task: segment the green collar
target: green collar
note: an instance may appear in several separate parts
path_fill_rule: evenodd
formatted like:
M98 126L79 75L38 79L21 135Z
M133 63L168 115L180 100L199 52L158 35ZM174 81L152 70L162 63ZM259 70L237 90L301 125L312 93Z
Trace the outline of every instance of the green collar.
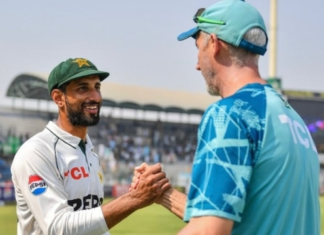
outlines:
M79 143L79 146L83 153L86 155L86 141L85 143L82 139Z

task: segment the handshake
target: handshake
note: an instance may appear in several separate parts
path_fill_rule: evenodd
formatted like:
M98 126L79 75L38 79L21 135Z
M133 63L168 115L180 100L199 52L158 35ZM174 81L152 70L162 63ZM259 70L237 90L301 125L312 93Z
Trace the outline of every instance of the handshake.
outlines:
M153 203L161 203L163 195L166 191L171 190L171 185L168 178L166 178L166 174L162 171L162 167L160 163L155 164L150 166L144 163L139 166L135 167L134 174L129 192L130 196L137 199L139 208L142 208L152 204Z
M183 219L186 201L187 201L187 195L171 187L171 185L166 175L162 170L161 164L157 164L150 166L144 163L139 166L135 168L131 186L128 193L136 202L138 209L148 206L155 202L161 205L167 209L181 219Z

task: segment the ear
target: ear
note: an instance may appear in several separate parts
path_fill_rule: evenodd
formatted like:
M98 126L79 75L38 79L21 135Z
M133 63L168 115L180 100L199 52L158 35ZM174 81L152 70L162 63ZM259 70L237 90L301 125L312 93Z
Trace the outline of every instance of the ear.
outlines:
M64 106L65 102L65 97L62 91L61 91L57 89L53 89L53 91L51 93L52 100L56 103L59 108L62 108Z
M221 45L221 42L215 34L210 34L210 42L212 46L213 49L213 53L214 57L219 53Z

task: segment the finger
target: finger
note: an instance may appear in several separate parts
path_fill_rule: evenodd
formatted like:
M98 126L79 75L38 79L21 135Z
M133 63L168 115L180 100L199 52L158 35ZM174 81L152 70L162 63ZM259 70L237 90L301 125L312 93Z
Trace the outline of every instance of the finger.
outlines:
M143 175L147 176L146 175L154 174L160 172L161 172L162 168L161 164L159 163L157 163L157 164L149 166L146 167L144 173L143 171Z
M145 171L145 169L149 166L145 163L143 163L139 166L136 166L134 171L137 172L141 172Z
M165 178L166 178L166 176L165 172L157 172L159 173L152 174L148 176L147 175L147 179L153 181L153 182L157 182ZM144 174L143 172L143 176L144 178Z
M138 181L140 177L139 176L135 176L135 174L132 179L132 182L137 182Z
M135 181L134 185L135 183L134 188L135 189L136 189L138 184L139 184L139 178L137 181Z
M171 189L171 184L167 178L165 178L163 179L158 182L160 189L161 187L162 192L163 192L169 189L170 187Z
M134 173L134 177L135 177L139 178L142 172L143 171L139 172L141 171L136 171L135 169Z
M133 176L131 186L132 189L136 189L137 186L139 182L139 177Z
M169 182L167 182L161 186L161 190L164 192L172 187L171 183Z
M128 191L131 192L134 188L135 190L138 183L138 181L138 180L131 183Z

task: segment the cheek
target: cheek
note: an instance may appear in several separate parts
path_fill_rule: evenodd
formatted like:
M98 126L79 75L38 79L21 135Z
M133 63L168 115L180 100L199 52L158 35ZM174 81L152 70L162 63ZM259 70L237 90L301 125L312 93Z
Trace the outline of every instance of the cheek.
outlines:
M65 104L70 106L73 107L80 106L78 105L82 104L81 100L80 100L73 98L74 99L70 98L68 98L65 100Z
M209 54L205 52L207 51L199 50L198 55L198 61L201 62L205 61L206 60L206 56Z
M201 51L199 51L198 54L198 63L201 61L202 55Z
M200 68L202 60L202 53L203 52L199 51L197 57L197 67L199 67Z

